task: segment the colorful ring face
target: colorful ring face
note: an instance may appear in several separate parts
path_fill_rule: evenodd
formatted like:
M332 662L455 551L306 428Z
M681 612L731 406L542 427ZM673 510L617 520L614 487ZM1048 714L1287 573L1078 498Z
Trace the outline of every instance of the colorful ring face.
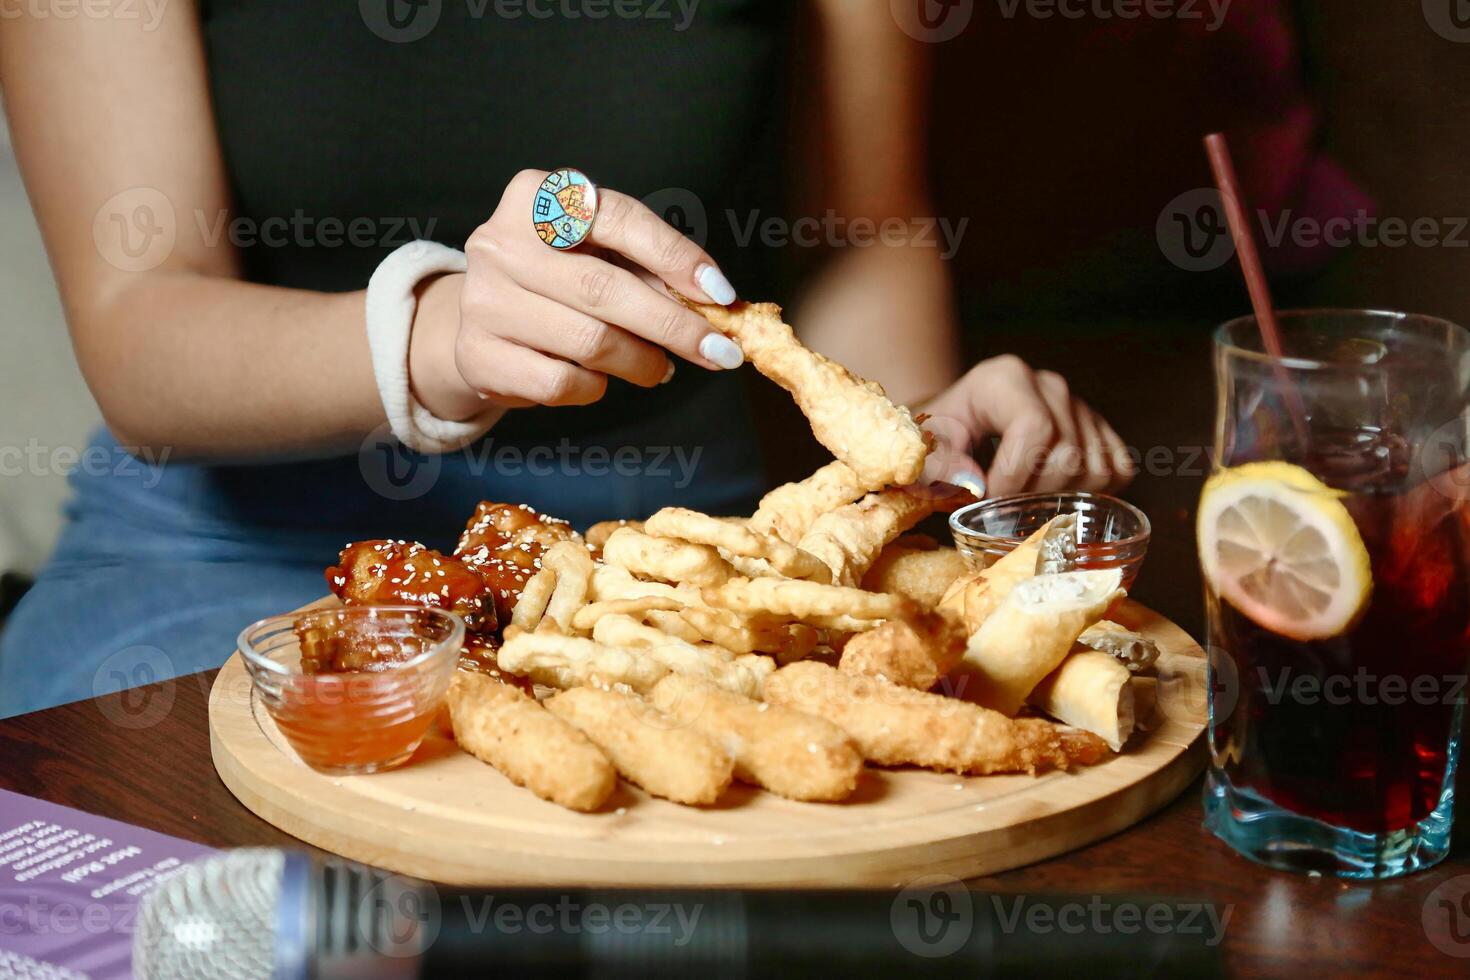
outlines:
M594 184L580 171L570 168L561 168L550 173L542 182L535 196L533 207L533 221L538 236L545 244L560 250L573 249L589 236L597 212L598 192Z

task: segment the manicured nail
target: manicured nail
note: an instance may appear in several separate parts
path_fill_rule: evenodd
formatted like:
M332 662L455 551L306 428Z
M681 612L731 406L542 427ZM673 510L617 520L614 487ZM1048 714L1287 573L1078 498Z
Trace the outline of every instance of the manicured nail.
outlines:
M984 500L986 492L986 483L984 478L981 474L970 471L953 474L946 482L959 487L968 491L978 499Z
M659 384L666 384L675 376L675 364L672 359L669 359L667 363L667 368Z
M743 351L736 343L721 334L713 332L706 335L699 344L699 352L705 358L724 370L738 368L744 361Z
M729 281L720 270L711 265L705 264L698 269L696 279L702 290L716 303L720 305L728 305L734 302L737 297L736 292Z

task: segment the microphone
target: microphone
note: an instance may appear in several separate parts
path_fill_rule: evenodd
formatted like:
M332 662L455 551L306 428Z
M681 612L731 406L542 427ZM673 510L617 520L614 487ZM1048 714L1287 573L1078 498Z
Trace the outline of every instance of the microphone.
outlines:
M988 974L1047 977L1084 972L1092 979L1116 976L1225 977L1220 945L1230 912L1206 903L1147 896L1028 896L972 892L954 879L930 875L901 890L774 890L539 888L455 891L341 860L316 861L302 853L263 847L229 851L187 866L145 896L134 941L134 973L141 980L406 980L487 976L489 972L562 978L762 977L973 977Z

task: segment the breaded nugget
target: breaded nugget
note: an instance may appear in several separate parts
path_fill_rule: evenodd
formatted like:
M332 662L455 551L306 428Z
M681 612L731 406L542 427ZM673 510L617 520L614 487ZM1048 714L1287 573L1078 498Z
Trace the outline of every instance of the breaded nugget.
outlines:
M818 517L798 543L799 548L821 560L830 570L832 584L856 587L887 544L938 509L939 499L931 493L911 493L901 489L892 488L869 494L859 501L836 509Z
M854 792L864 759L844 731L824 719L785 707L758 702L721 689L701 679L672 674L656 685L648 697L651 703L671 717L687 723L726 749L735 761L735 777L792 799L811 801L839 801Z
M914 483L920 476L930 446L909 410L890 401L880 384L856 377L844 367L805 347L781 317L781 308L775 304L738 302L728 306L695 303L680 295L679 299L706 318L715 328L735 339L758 371L786 389L807 418L816 437L836 458L849 465L867 490Z
M574 810L593 811L603 804L616 786L616 770L605 754L575 727L546 711L541 705L518 689L485 676L461 671L454 678L448 691L448 707L456 741L466 751L497 769L514 783L524 786L541 798Z
M878 679L851 675L822 664L806 661L783 667L766 681L765 700L826 718L848 733L868 760L881 765L915 765L937 770L974 774L1034 772L1066 767L1102 744L1094 735L1080 741L1069 733L1066 742L1057 726L1042 719L1015 719L960 700L900 687Z
M603 562L624 569L628 572L669 582L702 586L717 585L735 576L735 572L714 547L668 538L656 537L631 528L620 528L609 537L603 548Z
M722 748L694 729L685 727L635 696L614 691L585 687L559 693L545 702L548 711L579 729L606 753L621 775L655 795L688 805L713 804L732 780L733 760Z
M968 562L955 548L917 548L906 545L904 538L887 545L862 579L861 587L869 591L895 593L908 596L928 607L939 605L951 585L971 571Z
M880 678L896 685L922 691L930 689L959 664L965 652L966 634L962 621L950 614L935 611L922 613L911 620L891 620L870 631L853 636L843 648L839 669L846 673Z

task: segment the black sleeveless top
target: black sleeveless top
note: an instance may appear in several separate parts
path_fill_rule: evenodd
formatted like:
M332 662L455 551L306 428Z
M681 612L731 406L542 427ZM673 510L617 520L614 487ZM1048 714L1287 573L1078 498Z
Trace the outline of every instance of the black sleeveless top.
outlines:
M750 220L781 212L788 126L784 114L792 3L780 0L200 0L211 93L237 220L228 228L251 281L324 291L357 290L391 249L420 236L458 247L494 210L509 179L523 167L577 166L599 183L644 199L705 245L744 296L773 296L776 251L741 237ZM322 561L348 538L411 537L447 547L480 498L525 502L583 525L608 517L639 517L672 503L725 513L748 511L762 488L761 464L738 372L709 372L685 364L670 384L643 390L613 379L604 400L590 407L513 410L477 445L440 457L415 457L376 435L355 454L328 459L236 466L175 462L143 479L73 480L81 507L108 508L121 519L181 523L202 535L306 561ZM200 216L216 232L216 216Z
M419 236L457 247L492 213L508 180L520 169L576 166L598 183L644 199L707 247L743 296L768 297L775 286L771 252L752 239L741 248L739 230L750 217L780 211L786 150L786 70L793 3L779 0L205 0L203 23L213 104L241 227L254 234L235 237L243 252L247 279L277 285L331 291L361 289L378 262L396 246ZM614 380L604 401L591 408L514 412L497 429L502 436L586 431L674 410L708 374L686 369L670 384L649 393Z

